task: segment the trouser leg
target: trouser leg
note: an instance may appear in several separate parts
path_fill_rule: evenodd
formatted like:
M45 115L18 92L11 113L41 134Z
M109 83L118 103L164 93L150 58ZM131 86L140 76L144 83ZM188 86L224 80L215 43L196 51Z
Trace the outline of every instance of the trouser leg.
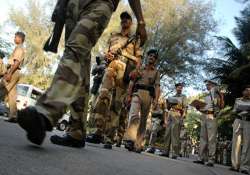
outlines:
M241 123L240 125L241 120L237 119L234 122L233 127L233 131L232 146L231 157L232 167L235 169L239 169L240 167L241 148L241 142L242 134Z
M78 100L81 89L83 84L86 93L89 88L89 81L88 73L86 76L86 70L89 70L90 64L90 53L92 48L96 43L98 39L107 25L112 13L112 6L110 2L102 1L97 0L89 5L87 10L80 14L80 19L77 23L69 37L66 43L66 47L62 58L61 59L54 77L52 83L50 87L46 92L38 101L36 108L39 112L43 114L48 118L52 125L55 125L62 116L65 111L65 107L69 106Z
M201 123L200 138L200 145L199 156L201 160L206 161L207 159L207 153L208 139L207 130L206 121L206 117L204 116L202 116Z
M214 119L214 115L208 115L207 118L207 127L208 143L208 157L209 161L214 162L215 160L216 151L217 135L217 121L215 117Z
M16 118L17 112L17 105L16 101L17 97L17 83L18 83L20 78L20 74L19 71L16 71L12 76L11 81L7 84L6 88L8 92L7 96L7 100L9 107L10 111L9 116L9 118Z
M243 125L243 139L242 137L243 141L242 154L241 165L241 169L243 170L247 170L250 175L250 122L248 121L242 121Z

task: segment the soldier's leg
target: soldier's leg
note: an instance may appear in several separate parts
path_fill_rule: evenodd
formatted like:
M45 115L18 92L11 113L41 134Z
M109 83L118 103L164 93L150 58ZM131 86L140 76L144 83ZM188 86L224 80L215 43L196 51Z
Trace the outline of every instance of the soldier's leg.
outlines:
M125 106L123 106L120 114L119 121L119 125L117 131L117 146L120 146L126 130L126 126L128 115L127 108L126 110Z
M207 150L208 142L207 129L206 122L206 118L204 115L200 117L202 118L201 121L200 137L200 144L199 157L202 161L206 161L207 157Z
M96 0L88 5L88 8L81 13L79 20L76 26L69 37L67 41L66 46L63 57L61 59L56 72L54 78L50 87L47 91L38 101L36 108L39 114L41 114L47 118L53 126L57 123L57 120L62 116L65 111L66 106L70 105L78 99L79 92L83 83L87 76L82 74L86 68L89 68L90 53L92 48L96 43L98 39L107 25L111 16L113 9L113 4L109 1ZM32 114L31 110L27 109L26 111L21 111L19 119L19 123L28 133L28 137L31 141L36 143L41 144L44 138L45 134L44 128L42 129L44 125L39 122L36 122L39 127L35 127L38 132L32 132L31 125L27 123L27 117L25 120L25 116ZM38 115L34 113L30 118L30 124L34 117ZM26 121L25 125L21 121Z
M141 101L139 97L136 95L135 94L132 98L131 105L129 113L128 123L128 127L126 132L125 135L125 140L129 140L135 142L137 138L137 131L139 126L140 118L141 105Z
M241 145L242 141L241 143L242 133L242 129L240 128L241 126L240 124L241 120L237 119L235 119L233 126L233 131L232 146L231 157L232 167L236 170L238 170L240 167L241 148Z
M178 113L174 112L173 115L173 121L171 135L171 140L173 152L173 158L177 158L175 157L179 156L180 140L180 117Z
M242 119L243 133L243 139L242 137L243 143L242 151L241 166L240 170L245 172L243 173L247 173L250 174L250 122L248 121L243 121Z
M148 92L148 91L143 92L145 93L140 94L141 104L141 112L139 124L137 132L137 135L135 145L138 150L142 150L144 146L144 138L146 129L147 119L149 112L151 104L152 99Z
M165 149L164 147L165 151L166 156L169 156L170 151L171 147L171 139L172 123L172 117L169 113L168 116L168 123L166 127L164 138L164 143Z
M208 115L207 124L207 128L208 144L208 160L210 163L214 163L215 162L216 150L217 134L217 122L216 117L215 119L213 115Z
M73 102L70 106L70 110L71 116L70 124L68 132L69 136L70 135L74 138L80 140L86 137L86 126L87 114L88 102L87 104L89 94L90 70L86 68L84 71L85 76L86 74L86 80L85 78L84 82L81 87L77 100Z
M10 119L16 119L17 111L17 106L16 102L17 96L17 84L20 78L20 76L19 71L16 71L12 76L12 77L11 81L7 84L6 88L8 91L7 99L10 111L9 116Z
M156 118L154 119L152 119L152 130L150 136L149 143L150 147L154 147L155 145L155 143L157 139L157 135L159 130L161 126L160 125L160 121L161 123L160 119Z
M95 135L102 137L104 136L105 128L108 127L108 122L110 122L110 107L112 100L112 96L114 84L115 76L115 70L112 68L110 67L106 69L105 72L100 89L99 94L96 100L95 107L94 105L95 120L94 125L95 123Z
M108 142L113 141L113 139L115 135L115 133L119 126L119 120L123 104L123 102L126 96L126 92L125 88L116 87L115 92L113 96L110 111L110 127L106 126L106 136Z

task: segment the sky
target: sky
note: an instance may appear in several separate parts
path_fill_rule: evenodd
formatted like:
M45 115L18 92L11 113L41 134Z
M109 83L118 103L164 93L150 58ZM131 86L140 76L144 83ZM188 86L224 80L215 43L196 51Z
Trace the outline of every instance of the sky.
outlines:
M215 6L215 13L214 11L215 18L218 22L218 31L216 34L219 36L226 36L232 39L233 42L237 44L236 38L234 36L232 32L234 27L236 26L235 23L234 17L240 15L240 11L243 10L243 9L245 5L241 3L237 2L237 0L205 0L207 1L211 1ZM23 7L26 2L26 0L10 0L8 1L4 0L0 0L0 25L5 23L8 19L8 12L11 7ZM4 31L1 31L1 36L3 36L5 32L9 32L14 34L15 30L11 29L7 27ZM190 87L187 90L189 94L195 94L198 92Z

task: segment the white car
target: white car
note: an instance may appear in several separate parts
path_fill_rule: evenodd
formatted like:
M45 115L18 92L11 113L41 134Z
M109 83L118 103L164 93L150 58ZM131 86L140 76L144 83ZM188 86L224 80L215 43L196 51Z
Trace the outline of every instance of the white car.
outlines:
M36 104L37 100L44 92L44 91L31 85L25 84L18 84L17 87L17 101L16 99L17 105L17 109L20 110L25 108L29 106L34 106Z

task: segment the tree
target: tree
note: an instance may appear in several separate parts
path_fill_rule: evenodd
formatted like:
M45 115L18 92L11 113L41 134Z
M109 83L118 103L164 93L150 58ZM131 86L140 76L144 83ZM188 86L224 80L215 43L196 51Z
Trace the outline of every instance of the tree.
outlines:
M24 75L21 81L24 82L29 83L44 89L47 88L50 82L52 69L56 62L58 57L57 55L47 54L43 51L43 46L51 32L52 28L52 23L50 22L51 8L51 2L46 1L42 5L40 1L32 0L27 0L27 3L25 9L21 9L13 8L10 10L9 17L12 23L20 29L18 30L24 31L26 35L26 43L25 41L26 49L26 55L24 63Z
M196 79L202 78L198 72L201 72L202 68L207 64L206 56L205 52L211 49L213 45L213 39L209 36L216 30L216 22L213 17L213 6L209 2L185 0L169 1L161 0L156 3L152 0L145 0L143 4L144 8L148 10L145 11L145 17L149 34L149 40L145 47L145 51L152 47L159 49L160 60L158 65L163 79L167 84L179 81L185 81L186 84L193 83Z
M250 79L249 75L250 69L250 60L249 58L250 54L249 50L250 32L249 28L250 24L250 4L241 12L241 16L235 18L237 26L234 31L237 38L241 45L238 48L228 37L216 37L221 45L220 49L220 53L223 58L221 59L214 59L212 63L213 63L209 71L213 71L215 75L215 79L218 79L225 86L227 91L225 100L229 106L233 106L234 100L242 95L242 91L246 85L250 84Z

